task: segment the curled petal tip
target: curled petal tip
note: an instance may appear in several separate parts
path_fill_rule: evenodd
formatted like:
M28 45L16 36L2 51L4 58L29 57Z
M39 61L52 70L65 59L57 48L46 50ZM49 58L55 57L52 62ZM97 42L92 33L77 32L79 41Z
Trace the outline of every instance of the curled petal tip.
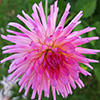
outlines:
M83 11L81 11L78 13L83 13Z
M70 3L67 3L67 6L71 7Z
M91 28L94 30L97 28L95 27Z
M4 40L5 36L6 35L1 34L1 38L3 38Z
M8 70L8 73L10 73L10 70Z
M17 18L18 17L21 15L17 14Z

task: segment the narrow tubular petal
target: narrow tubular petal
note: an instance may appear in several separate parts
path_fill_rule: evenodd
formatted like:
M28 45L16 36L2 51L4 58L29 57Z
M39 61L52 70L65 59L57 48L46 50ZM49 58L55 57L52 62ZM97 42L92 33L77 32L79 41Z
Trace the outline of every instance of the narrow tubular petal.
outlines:
M20 30L28 36L30 37L30 40L31 38L34 42L38 42L38 38L35 33L33 35L33 33L29 31L21 25L17 23L11 22L7 25L9 25L15 27Z
M80 11L74 18L70 23L70 24L73 23L77 23L80 18L81 18L83 14L82 15L83 11Z
M64 27L64 24L67 17L68 16L70 7L71 7L69 3L68 3L64 13L56 29L58 29L58 27Z
M64 43L70 42L70 43L76 40L77 39L79 39L79 37L75 37L77 36L71 38L65 37L65 39L63 39L63 40L59 42L59 46L61 47Z
M54 4L54 29L56 27L56 23L58 12L59 8L57 6L58 1L56 0Z
M15 34L18 36L28 37L26 36L28 35L22 34L24 33L14 31L7 29L7 32Z
M33 50L32 48L25 48L27 49L23 48L25 49L21 48L17 48L15 49L11 49L3 51L3 54L8 53L16 53L20 52L18 53L25 52L23 53L28 52L29 52Z
M63 97L64 97L64 94L66 97L66 90L65 85L58 80L58 86L57 84L56 89L60 92Z
M43 85L43 80L42 78L41 83L38 88L38 100L41 100L42 93Z
M76 86L72 77L71 78L70 74L68 78L69 82L73 88L74 89L76 89Z
M34 66L33 68L34 64L34 61L32 61L28 67L26 72L25 72L27 76L30 76L31 73L34 72Z
M79 36L83 34L91 31L97 29L95 27L91 28L92 27L88 27L82 30L78 31L76 31L72 32L70 36L76 35L74 36Z
M35 21L27 14L22 10L22 13L29 22L35 27L36 27Z
M62 33L61 34L61 35L66 36L68 36L74 28L76 24L77 23L72 22L74 23L72 23L65 27Z
M10 68L12 68L16 63L19 59L14 59L16 60L13 60L9 67Z
M24 80L22 85L20 86L19 93L21 92L26 85L28 81L28 78Z
M2 38L6 40L10 41L14 43L23 44L30 44L31 42L31 40L29 38L20 36L8 35L7 36L1 35Z
M34 89L32 94L31 99L34 99L36 95L37 87L38 89L38 84L36 83L35 89Z
M25 97L27 94L29 89L32 84L33 80L33 78L30 79L25 91Z
M91 76L91 73L87 72L87 71L80 67L79 66L79 70L83 75L87 76L87 75Z
M32 24L20 15L17 15L17 16L20 20L26 24L27 27L28 25L28 27L32 32L34 28L34 26Z
M46 38L44 43L49 46L53 46L51 45L53 44L52 37L48 37Z
M90 64L84 63L85 65L89 67L89 68L93 70L93 68Z
M38 10L39 10L40 15L43 25L46 31L47 28L47 25L45 16L44 11L42 5L42 0L39 4Z
M61 73L60 72L59 79L64 85L68 84L68 80L66 76L65 76Z
M46 75L44 73L43 78L43 88L46 93L49 93L49 81Z
M88 59L83 56L80 56L76 54L75 54L71 56L73 57L72 58L76 60L78 62L85 63L89 63L89 61L87 60Z
M100 38L98 36L96 37L85 38L88 39L90 41L94 40L98 40Z
M24 66L19 68L8 77L8 81L9 81L13 78L19 73L21 72L21 74L25 72L26 68L27 68L26 65ZM25 68L24 69L24 67L25 67Z
M32 8L34 12L33 14L32 12L32 16L35 21L36 24L41 33L45 35L44 32L45 34L44 30L45 31L40 21L36 8L39 9L37 5L38 4L34 4Z
M99 61L97 60L86 58L89 62L95 63L99 63Z
M50 16L47 16L47 24L46 37L52 36L50 35L53 33L51 29L51 25Z
M74 49L80 53L87 54L97 54L97 52L100 52L100 50L87 49L87 48L78 47Z
M51 88L52 88L53 100L57 100L56 99L55 87L52 86Z
M72 92L70 84L68 83L66 86L66 87L68 94L71 94L72 96Z
M89 42L91 41L87 38L81 38L83 39L78 39L72 42L73 45L76 46L78 46Z
M41 26L41 24L40 20L38 14L38 13L36 9L37 7L38 9L38 5L35 3L32 8L36 17L34 18L37 18L38 21ZM36 23L36 19L34 19L35 21ZM32 15L32 17L33 17L33 16Z
M55 5L51 5L50 8L50 18L51 24L51 28L54 32L54 11L53 13L54 9L53 10L54 6Z
M24 74L18 83L19 87L20 86L23 84L23 80L24 82L26 78L27 80L27 76L28 75Z
M59 37L61 38L56 39L55 43L54 41L54 46L58 46L57 47L63 42L61 41L66 40L66 37L64 36ZM61 45L61 46L62 46L63 45Z
M57 39L57 37L58 39L60 35L63 28L61 27L59 27L53 34L53 38L52 36L53 41Z
M2 50L14 48L16 46L14 45L9 45L2 47Z
M13 84L24 72L25 71L21 71L21 72L16 75L16 76L12 81ZM9 79L8 80L9 82Z
M78 72L74 70L70 70L70 74L74 80L77 80L79 77L79 73Z
M69 34L74 28L79 20L82 16L83 15L81 10L75 17L69 24L69 25L65 27L63 32L62 35L67 35L68 37Z
M81 90L82 87L80 83L76 80L75 81Z
M20 54L14 54L2 60L1 59L1 63L8 61L8 60L17 59L21 58L24 54L22 53L18 53Z

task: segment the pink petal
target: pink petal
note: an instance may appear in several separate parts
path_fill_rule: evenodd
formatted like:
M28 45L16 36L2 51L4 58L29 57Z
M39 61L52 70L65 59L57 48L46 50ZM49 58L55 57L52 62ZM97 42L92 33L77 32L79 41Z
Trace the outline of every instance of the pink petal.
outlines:
M38 8L42 22L45 29L47 29L47 25L45 16L44 11L42 5L42 0L39 4L39 10Z
M20 20L26 24L27 27L28 25L28 27L32 32L34 28L32 24L20 15L17 15L17 16Z
M90 42L90 40L86 38L80 38L82 39L78 39L71 43L75 46L77 46Z
M72 58L76 60L78 62L85 63L89 63L89 61L87 60L88 59L83 56L77 54L73 54L75 55L72 55Z
M45 40L45 44L49 46L53 46L51 45L53 44L52 37L47 37Z
M68 84L68 80L66 76L65 76L61 73L60 72L59 79L64 85Z
M34 70L34 61L32 61L28 67L26 72L25 72L27 76L31 76L30 75Z
M54 9L54 5L51 5L50 8L50 18L51 24L51 28L54 32L54 14L53 9L54 11L53 7Z
M100 50L86 49L88 48L77 47L75 50L81 53L88 54L97 54L97 52L100 52Z
M95 27L91 28L92 27L88 27L84 29L79 31L76 31L70 34L73 35L78 36L88 32L96 29Z
M52 39L55 40L58 38L59 38L59 37L61 33L63 28L61 27L59 27L53 34L53 35Z
M61 48L61 49L65 51L69 54L73 53L75 51L75 47L70 43L66 43L62 45Z
M57 47L61 44L63 40L66 40L66 37L65 36L61 36L61 37L55 40L54 45L54 46L58 46Z
M57 27L57 28L60 27L64 27L64 24L67 17L68 16L70 7L71 7L69 3L68 3L64 13Z
M17 34L15 35L20 36L27 37L27 35L23 34L24 33L14 31L7 29L6 31L10 33Z
M33 79L32 77L30 81L29 79L29 82L26 88L25 92L25 96L26 96L28 92L31 85L32 85Z
M30 44L31 42L31 40L29 38L20 36L8 35L7 36L1 35L2 38L12 42L14 43L23 44Z
M22 10L22 13L29 22L35 27L36 27L35 21L27 14Z
M73 78L75 80L77 80L79 77L79 73L77 71L73 70L69 70L70 74Z
M35 32L34 34L26 29L21 25L17 23L11 22L7 25L13 26L17 28L27 35L28 36L35 42L38 42L38 38Z
M38 84L36 84L35 86L35 90L34 88L31 98L32 99L36 98L35 97L38 86Z
M79 66L79 70L83 75L87 76L87 75L91 76L91 73L87 72L87 71L80 67Z
M68 78L69 82L74 89L76 89L76 86L72 77L71 78L70 74Z
M58 1L55 1L54 6L54 29L56 27L56 23L58 12L59 8L57 6Z
M1 59L1 63L5 62L9 60L21 58L24 54L22 53L18 53L20 54L14 54L2 60Z
M56 99L55 87L52 86L51 88L52 88L53 100L57 100Z
M99 63L99 61L97 60L87 58L88 61L94 63Z

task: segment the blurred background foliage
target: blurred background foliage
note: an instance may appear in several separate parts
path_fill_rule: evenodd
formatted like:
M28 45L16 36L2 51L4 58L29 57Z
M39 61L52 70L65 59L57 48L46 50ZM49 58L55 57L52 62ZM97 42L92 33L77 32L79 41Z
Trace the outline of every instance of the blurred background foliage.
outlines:
M82 37L89 37L96 36L100 36L100 0L58 0L59 12L57 20L57 24L58 23L65 9L67 3L70 2L71 6L72 6L70 12L65 24L66 26L76 14L81 10L83 11L83 16L81 19L82 23L75 28L74 31L83 29L89 26L92 27L96 27L97 29L93 31L86 34L82 35ZM31 16L32 10L32 5L35 3L39 4L40 0L2 0L1 4L0 5L0 34L5 34L3 35L10 34L6 32L6 29L9 28L7 24L10 22L17 22L23 25L24 25L16 16L18 15L16 14L21 14L22 10L23 10L28 14ZM70 95L65 99L62 98L61 95L57 96L57 100L96 100L100 100L100 64L91 64L94 68L94 70L91 70L85 66L81 64L80 63L81 67L82 67L92 73L92 77L88 76L89 77L86 77L80 74L81 79L82 79L85 84L85 87L80 90L77 86L77 90L73 90L73 94L71 97ZM18 96L20 97L17 99L16 100L32 100L30 99L32 91L30 88L30 90L27 97L23 99L21 95L24 94L24 90L20 93L18 93L19 86L18 85L12 88L13 92L14 90L13 94L9 100L15 100L11 98ZM8 71L7 71L11 62L5 62L7 63L0 64L0 80L4 79L3 78L3 76L8 76ZM87 44L83 45L83 47L89 48L100 49L100 40L96 40L98 41L93 41ZM11 44L11 43L5 40L1 39L1 36L0 39L0 60L8 56L9 54L2 55L2 51L1 48L6 45ZM86 57L95 59L99 60L100 58L100 53L96 55L85 55ZM48 0L48 15L50 11L50 9L49 11L50 5L56 0ZM50 98L44 98L42 95L42 100L53 100L52 96L52 92L50 95ZM45 8L45 0L41 0L43 1L43 5ZM0 86L1 90L3 86L1 84ZM17 29L13 28L11 28L15 30ZM37 100L37 95L35 100Z

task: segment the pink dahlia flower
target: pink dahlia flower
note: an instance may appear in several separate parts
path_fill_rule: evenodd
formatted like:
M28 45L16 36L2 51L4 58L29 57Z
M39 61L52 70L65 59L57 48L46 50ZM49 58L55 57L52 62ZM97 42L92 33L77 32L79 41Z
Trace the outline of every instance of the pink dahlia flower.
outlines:
M79 47L81 45L90 42L91 40L95 40L99 39L98 37L94 37L80 38L80 34L81 35L97 28L93 27L93 28L88 27L82 30L72 32L72 31L77 25L81 23L79 20L82 16L82 11L80 11L70 23L65 27L64 26L65 21L69 13L70 5L69 3L68 3L64 13L58 25L56 26L57 15L58 13L57 0L54 4L50 6L50 15L48 15L46 19L42 6L42 2L39 3L39 6L35 3L32 8L33 9L32 18L27 15L24 11L22 11L23 17L21 15L17 15L17 16L29 29L29 30L17 23L11 22L8 25L16 28L20 30L21 32L12 31L7 29L7 31L14 34L15 35L6 35L8 36L1 35L2 38L14 43L16 44L14 45L9 45L2 48L4 50L2 54L9 53L14 53L14 54L2 60L1 63L14 59L10 66L8 72L12 73L8 79L10 81L14 82L21 76L22 76L18 84L19 84L20 87L19 92L21 92L24 87L26 87L25 94L26 96L30 87L34 90L33 91L31 99L35 99L36 91L38 94L38 100L41 100L42 91L44 91L44 95L45 97L49 97L49 93L50 87L51 86L53 97L54 100L56 100L56 90L59 95L60 92L62 96L66 98L68 94L72 94L72 92L71 87L76 88L76 83L80 88L84 87L84 84L79 77L79 73L81 73L86 76L91 74L85 70L81 68L81 67L78 62L82 63L92 69L94 68L88 63L92 62L97 63L98 61L96 60L87 58L81 54L97 54L100 50L95 50Z

